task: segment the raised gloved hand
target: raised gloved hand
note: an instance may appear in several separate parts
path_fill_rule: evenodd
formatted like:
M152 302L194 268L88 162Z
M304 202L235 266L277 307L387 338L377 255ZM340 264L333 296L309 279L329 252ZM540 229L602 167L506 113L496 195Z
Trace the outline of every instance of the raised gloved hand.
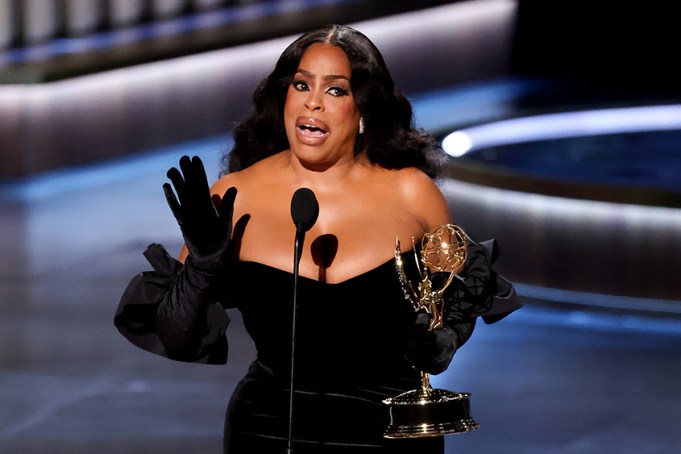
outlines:
M440 373L447 369L457 349L463 345L472 334L475 324L475 318L467 320L460 320L455 323L445 323L442 327L431 330L429 328L431 317L426 311L420 309L417 313L405 357L417 370L435 375Z
M203 354L207 337L213 337L215 332L211 328L214 317L209 314L209 308L215 308L219 300L220 286L225 273L224 258L229 247L232 230L232 219L236 188L230 187L219 202L219 196L211 195L204 167L200 158L184 156L179 161L179 169L172 167L166 174L173 184L165 183L163 187L167 201L181 229L189 255L183 266L176 267L174 278L162 281L168 284L163 288L156 283L147 295L154 295L153 302L156 306L156 315L153 325L165 355L172 358L186 360Z
M187 156L182 156L179 162L180 170L174 167L168 170L167 176L171 180L175 193L168 182L163 185L164 192L168 203L180 227L191 259L200 261L207 258L215 259L226 251L231 237L233 208L237 190L232 186L225 192L220 203L215 194L212 198L204 167L200 158L195 156L191 159Z

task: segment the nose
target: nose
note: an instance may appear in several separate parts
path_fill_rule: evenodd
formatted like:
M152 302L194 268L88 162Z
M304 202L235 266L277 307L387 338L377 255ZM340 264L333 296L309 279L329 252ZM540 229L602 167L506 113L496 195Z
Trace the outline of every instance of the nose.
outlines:
M324 111L324 106L320 94L314 90L310 90L308 96L305 100L305 108L312 111Z

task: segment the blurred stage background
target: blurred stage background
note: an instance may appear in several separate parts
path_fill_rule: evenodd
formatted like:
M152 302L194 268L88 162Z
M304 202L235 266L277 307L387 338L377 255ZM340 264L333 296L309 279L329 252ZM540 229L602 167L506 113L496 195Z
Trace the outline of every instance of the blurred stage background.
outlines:
M252 358L254 351L235 313L229 333L231 360L225 367L187 365L156 358L126 343L111 324L117 302L130 277L148 266L141 253L150 242L164 243L173 254L179 252L181 238L161 192L166 170L183 154L200 154L216 179L221 155L229 146L231 126L250 109L250 93L294 36L329 21L350 24L367 34L382 50L396 80L414 103L416 123L441 139L452 160L441 183L455 218L475 239L497 238L503 251L498 268L515 282L527 306L496 326L480 326L446 372L433 380L439 386L472 393L472 411L481 429L447 438L447 453L681 453L681 391L676 384L681 377L681 85L676 60L679 33L673 9L664 2L469 0L456 1L298 0L51 0L8 0L0 4L0 453L220 453L223 416L228 395Z

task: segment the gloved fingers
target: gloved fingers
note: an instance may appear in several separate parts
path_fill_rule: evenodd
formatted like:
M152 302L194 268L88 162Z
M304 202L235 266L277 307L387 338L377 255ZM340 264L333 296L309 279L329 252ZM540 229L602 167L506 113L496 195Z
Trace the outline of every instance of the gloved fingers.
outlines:
M408 347L405 357L413 366L422 371L437 374L447 369L452 359L457 348L456 337L456 333L450 329L445 327L429 331L425 331L421 335L413 336Z
M232 221L233 218L234 204L237 193L237 189L234 187L229 187L225 192L222 197L219 207L219 217L221 221L225 223L228 227L229 235L231 235Z
M188 155L183 155L180 159L179 161L179 165L182 173L183 176L184 174L185 179L191 176L193 169L193 165L191 160Z
M185 175L186 187L188 195L187 197L191 199L192 209L212 218L217 215L218 209L213 202L211 197L210 190L204 166L201 160L198 156L194 156L191 160L187 157L181 158L181 166L183 166L183 171Z
M177 199L182 203L186 202L184 201L186 193L185 186L185 180L183 176L177 168L173 167L167 171L167 178L171 181L176 193L177 193Z
M429 328L431 317L426 311L418 311L414 323L409 341L411 346L420 349L429 349L436 343L436 330L429 330Z
M183 203L190 203L192 204L191 208L196 208L196 204L199 199L198 196L202 188L197 187L197 180L200 181L200 178L196 176L195 164L187 155L181 157L179 163L185 183L184 187L185 189L186 200L182 200L182 195L180 195L181 201Z
M217 213L217 209L211 202L210 190L204 166L200 158L197 156L190 158L186 154L179 159L179 169L175 167L170 168L167 173L167 177L171 180L179 201L180 205L184 206L185 211L190 210L194 212L208 213L212 207L213 213Z
M167 202L173 214L178 221L181 219L182 215L181 207L174 192L173 191L169 183L164 183L163 188Z
M201 159L197 156L195 156L191 159L191 163L187 165L188 170L184 172L186 176L191 179L192 186L200 190L209 190L209 186L205 169Z
M419 331L427 330L430 323L431 317L425 310L418 310L415 321L414 328Z

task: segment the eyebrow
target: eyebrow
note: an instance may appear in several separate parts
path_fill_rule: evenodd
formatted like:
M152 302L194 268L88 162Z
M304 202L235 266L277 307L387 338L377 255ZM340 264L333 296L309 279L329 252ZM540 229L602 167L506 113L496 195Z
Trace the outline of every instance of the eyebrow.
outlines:
M342 79L349 81L350 80L347 76L343 75L336 75L333 74L329 75L325 75L322 80L329 81L333 80ZM306 70L302 69L298 69L297 72L302 74L307 77L312 78L314 78L314 74Z

